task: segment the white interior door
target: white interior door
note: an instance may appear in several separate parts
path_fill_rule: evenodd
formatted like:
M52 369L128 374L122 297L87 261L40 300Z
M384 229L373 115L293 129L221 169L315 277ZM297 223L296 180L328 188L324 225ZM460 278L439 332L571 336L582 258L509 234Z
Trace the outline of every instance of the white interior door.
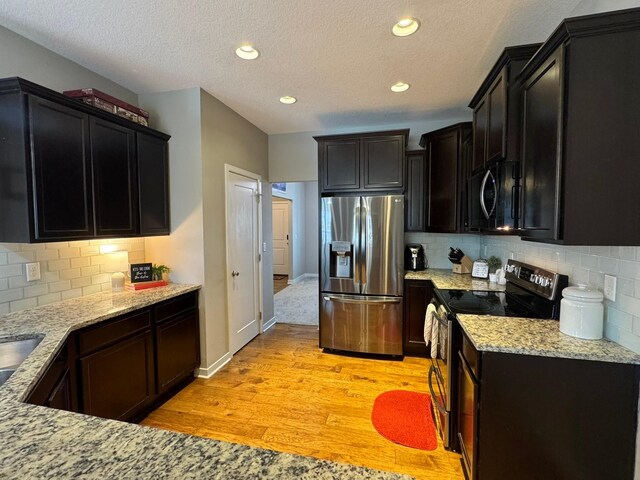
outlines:
M227 175L227 290L229 318L230 353L234 354L258 334L260 329L260 308L259 233L259 216L258 205L259 181L228 170Z
M286 201L280 202L273 201L272 214L273 223L272 227L273 235L273 273L279 275L289 275L290 269L290 228L289 224L290 212L290 202Z

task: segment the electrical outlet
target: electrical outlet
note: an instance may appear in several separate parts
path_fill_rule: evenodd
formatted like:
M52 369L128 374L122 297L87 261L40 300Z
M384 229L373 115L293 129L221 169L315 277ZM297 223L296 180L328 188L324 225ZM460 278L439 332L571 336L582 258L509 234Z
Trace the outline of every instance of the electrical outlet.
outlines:
M266 252L267 250L267 243L265 242L263 242L263 252Z
M28 263L25 265L26 269L26 278L27 282L38 280L41 278L40 265L39 261L34 263Z
M616 297L616 291L617 277L609 275L605 275L604 286L604 297L609 300L615 301Z

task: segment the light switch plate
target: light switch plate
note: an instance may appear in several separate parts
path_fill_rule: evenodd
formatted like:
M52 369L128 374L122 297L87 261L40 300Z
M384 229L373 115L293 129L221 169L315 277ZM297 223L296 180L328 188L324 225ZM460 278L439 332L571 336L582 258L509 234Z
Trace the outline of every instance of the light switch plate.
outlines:
M609 300L615 301L616 297L616 291L617 277L609 275L605 275L604 286L604 297Z
M27 282L38 280L41 278L40 267L39 261L34 263L28 263L25 265L26 273L26 278Z

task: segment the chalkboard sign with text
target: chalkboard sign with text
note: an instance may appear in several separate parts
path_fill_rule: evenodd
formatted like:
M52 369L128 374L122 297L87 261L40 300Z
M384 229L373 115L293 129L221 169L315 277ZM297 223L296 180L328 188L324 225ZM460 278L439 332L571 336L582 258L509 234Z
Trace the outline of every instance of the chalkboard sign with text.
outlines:
M131 264L130 274L131 278L131 283L134 283L150 281L152 280L152 263L141 263L139 264Z

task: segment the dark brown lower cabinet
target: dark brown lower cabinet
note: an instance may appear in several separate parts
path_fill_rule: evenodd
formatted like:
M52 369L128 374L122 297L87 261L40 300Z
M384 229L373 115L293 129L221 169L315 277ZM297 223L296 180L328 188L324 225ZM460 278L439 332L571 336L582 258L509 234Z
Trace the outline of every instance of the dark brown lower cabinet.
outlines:
M200 361L199 336L198 292L193 292L93 325L72 333L27 399L29 403L125 421L136 421L145 416L154 406L170 397L176 389L192 380Z
M424 323L426 310L433 297L433 285L431 281L421 280L405 280L404 285L404 320L403 347L404 355L411 356L427 356L428 351L424 339Z
M459 357L458 436L467 480L536 480L543 479L572 480L632 480L634 472L640 368L635 365L573 359L477 351L464 334L461 352L456 353Z
M45 373L36 385L27 399L28 403L46 406L52 408L70 411L78 411L78 398L77 385L74 381L75 375L74 367L69 361L68 345L66 343L57 354L54 360Z
M192 374L199 364L199 322L197 311L191 310L158 324L156 328L156 335L157 347L156 352L157 358L156 362L157 368L158 389L161 394L166 392Z
M120 420L129 420L139 412L141 408L151 403L155 397L153 349L153 336L151 330L147 330L134 336L80 359L80 369L82 389L82 412L91 415Z

